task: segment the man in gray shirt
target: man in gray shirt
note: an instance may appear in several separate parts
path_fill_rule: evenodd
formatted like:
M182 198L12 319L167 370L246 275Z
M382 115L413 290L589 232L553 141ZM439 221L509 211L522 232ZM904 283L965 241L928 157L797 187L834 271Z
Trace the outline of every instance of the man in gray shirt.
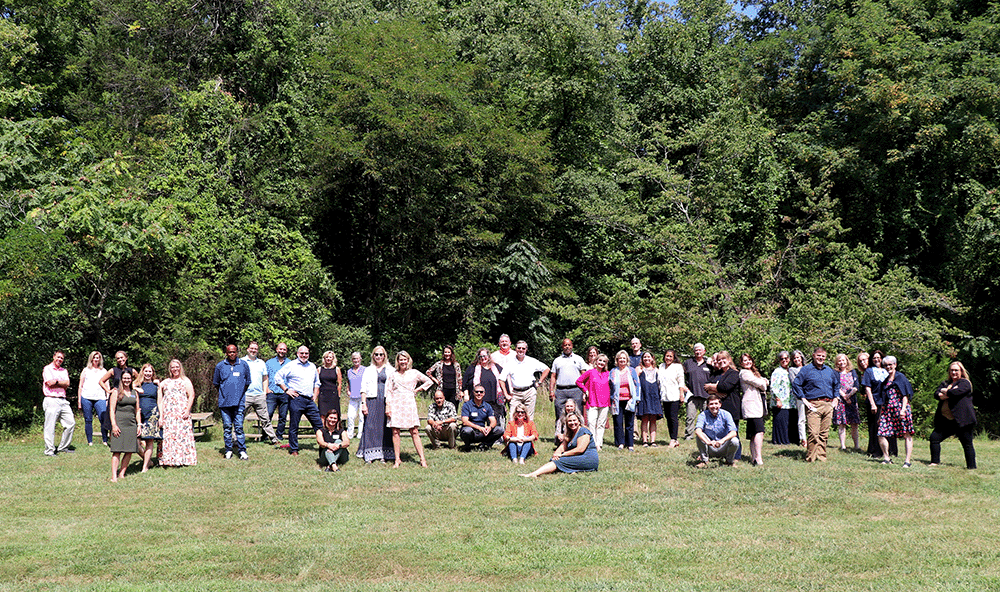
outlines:
M556 420L562 417L566 400L572 398L575 402L578 410L583 409L583 391L576 385L576 381L582 373L588 369L586 362L578 355L573 353L573 343L571 339L567 338L562 341L562 355L556 358L552 363L550 377L550 399L555 402Z

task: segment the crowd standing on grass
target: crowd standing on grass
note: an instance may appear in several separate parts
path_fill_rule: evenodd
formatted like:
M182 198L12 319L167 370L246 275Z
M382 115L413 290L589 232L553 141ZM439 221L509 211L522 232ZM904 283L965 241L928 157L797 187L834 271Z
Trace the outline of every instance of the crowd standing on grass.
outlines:
M325 351L319 368L310 359L310 349L302 344L290 360L286 343L277 343L273 359L258 359L259 345L252 341L241 359L238 345L229 343L211 378L223 424L223 458L249 459L243 426L246 413L255 412L262 439L295 457L300 453L299 426L303 416L310 423L319 449L318 466L337 472L350 456L349 447L357 439L356 456L366 463L379 462L402 466L401 431L409 432L421 467L428 467L419 430L423 419L430 447L488 450L500 441L502 452L518 465L537 453L543 437L533 419L542 386L554 405L553 452L549 461L527 476L596 470L609 423L614 427L613 445L620 451L634 451L637 436L642 447L657 447L657 422L666 418L670 448L695 439L694 467L706 467L713 458L734 466L744 458L738 425L743 421L750 465L762 466L765 422L770 416L773 446L804 446L806 462L826 462L830 429L836 428L841 450L847 451L848 432L855 451L860 452L859 427L863 408L868 422L868 456L884 464L893 464L897 437L905 442L904 468L911 467L914 435L913 387L894 358L876 350L855 355L837 353L831 368L825 348L815 347L808 363L802 351L780 351L769 374L748 352L735 357L724 349L709 356L703 343L693 344L691 357L682 360L675 349L667 349L659 359L635 338L611 360L594 346L586 348L587 360L574 353L571 338L561 341L561 353L548 365L527 354L529 343L520 339L513 349L506 333L498 341L498 349L480 348L471 364L462 368L450 344L426 374L414 369L411 355L400 350L391 362L385 347L375 346L365 367L361 352L350 353L351 367L342 374L333 351ZM90 352L79 378L78 407L83 413L88 446L94 446L94 419L99 420L101 441L111 449L112 482L126 476L133 453L142 459L141 470L197 464L191 415L196 393L179 360L170 360L163 381L149 363L136 372L124 351L115 353L116 367L105 371L101 352ZM962 362L954 361L934 395L938 402L930 441L931 467L940 463L941 442L954 434L962 445L967 468L976 469L973 435L976 424L972 382ZM74 413L66 397L70 382L63 351L56 351L42 372L45 455L73 452ZM424 418L419 415L417 394L434 393ZM341 423L341 402L346 384L347 426ZM64 427L58 446L55 439L56 423Z

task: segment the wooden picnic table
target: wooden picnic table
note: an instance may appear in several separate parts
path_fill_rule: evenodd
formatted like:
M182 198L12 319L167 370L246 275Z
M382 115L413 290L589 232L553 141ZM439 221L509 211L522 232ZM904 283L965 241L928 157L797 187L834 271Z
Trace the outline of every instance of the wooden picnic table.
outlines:
M191 413L191 420L195 438L204 436L208 428L214 425L213 414L208 412L204 412L200 413Z

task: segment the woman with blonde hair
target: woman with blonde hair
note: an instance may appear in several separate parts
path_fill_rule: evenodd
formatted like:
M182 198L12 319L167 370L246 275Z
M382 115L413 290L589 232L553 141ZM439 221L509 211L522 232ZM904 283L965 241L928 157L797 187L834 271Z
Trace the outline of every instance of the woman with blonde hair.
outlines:
M616 366L610 371L611 407L614 424L615 445L620 449L634 450L634 421L636 409L641 397L638 376L634 368L629 365L630 361L629 354L621 349L615 356Z
M369 463L377 460L383 462L394 459L394 450L391 445L391 431L387 425L385 412L387 383L395 371L393 367L388 361L386 350L381 346L376 346L371 352L371 363L365 371L362 380L361 392L362 398L361 409L365 419L356 455Z
M159 414L157 406L158 392L158 386L155 371L152 365L147 363L142 366L139 373L139 384L137 388L139 395L139 401L141 420L140 436L143 448L143 463L142 472L147 472L152 458L153 442L155 441L158 454L162 453L162 432L159 427Z
M93 417L97 417L103 443L108 446L109 435L106 424L101 418L107 414L108 394L101 386L101 380L106 371L103 365L103 355L98 351L92 351L88 357L88 364L81 372L79 381L78 396L78 408L82 411L85 422L85 432L89 447L93 445Z
M835 356L835 368L839 374L839 383L838 396L841 403L834 408L832 424L837 426L840 442L840 449L846 452L846 427L850 426L855 450L860 449L858 430L860 422L860 417L857 400L857 395L860 385L850 360L846 354L840 353Z
M425 391L434 386L433 380L412 367L412 358L405 350L397 353L395 371L388 379L385 389L385 414L389 419L388 424L392 431L392 442L394 454L394 468L400 467L400 430L405 429L409 431L420 460L420 467L427 467L419 431L420 420L415 398L417 392Z
M168 368L169 378L160 382L158 393L157 407L160 413L160 426L162 430L162 453L159 464L164 467L197 465L197 459L191 415L195 394L191 381L185 376L183 367L179 359L171 359Z
M133 389L134 374L130 371L126 371L121 374L119 386L112 391L109 401L109 415L112 426L111 430L110 447L112 454L111 466L112 470L112 483L124 477L133 453L142 454L138 439L140 432L140 411L138 403L138 392Z
M528 415L526 406L522 403L518 403L513 411L512 418L508 423L503 438L506 452L508 453L512 463L526 464L524 460L535 453L534 444L539 438L535 425Z
M934 418L934 430L930 437L931 466L937 466L940 462L940 445L943 440L952 435L956 435L963 446L967 469L977 469L973 442L973 433L977 422L973 402L973 388L967 370L960 361L953 361L948 368L948 378L940 384L935 395L940 401Z
M599 451L602 447L609 410L612 406L610 382L610 373L607 367L609 360L605 354L599 354L594 363L594 367L581 374L576 381L577 387L581 389L585 403L584 413L586 413L588 426L595 439L595 445Z
M342 385L342 376L335 353L331 351L325 351L322 356L322 365L317 370L320 382L319 392L315 402L319 410L321 417L326 417L327 411L334 408L340 411L340 396Z

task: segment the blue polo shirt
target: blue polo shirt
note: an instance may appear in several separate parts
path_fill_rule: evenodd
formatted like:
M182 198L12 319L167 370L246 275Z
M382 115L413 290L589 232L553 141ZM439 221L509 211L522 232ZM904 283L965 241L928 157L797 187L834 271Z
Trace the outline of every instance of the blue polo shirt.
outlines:
M492 405L488 403L484 400L481 406L476 405L473 399L463 403L461 417L468 417L470 422L479 426L484 427L488 425L490 417L496 417Z
M232 363L225 359L216 366L213 378L213 386L218 389L218 407L225 407L245 405L245 394L250 384L250 367L241 359L237 359Z
M722 439L731 432L736 432L737 428L732 416L728 411L721 408L717 416L713 417L710 410L706 409L699 414L697 420L697 428L701 430L710 441L716 441Z
M285 358L284 362L279 362L277 355L266 362L266 368L268 375L268 388L269 392L282 393L286 390L275 383L275 376L280 369L286 364L290 362L290 358Z
M793 394L800 399L811 400L822 398L828 398L832 399L838 396L839 388L839 373L826 365L817 368L813 362L800 369L791 385Z

